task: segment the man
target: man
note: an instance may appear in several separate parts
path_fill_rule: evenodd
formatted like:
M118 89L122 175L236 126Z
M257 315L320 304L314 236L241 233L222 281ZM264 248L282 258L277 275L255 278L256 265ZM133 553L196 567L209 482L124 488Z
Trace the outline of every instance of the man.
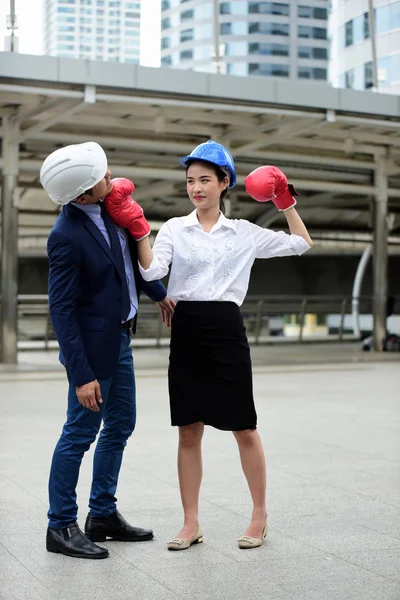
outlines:
M60 347L60 360L65 367L69 383L67 419L53 456L49 484L49 523L46 542L46 550L80 558L107 558L108 550L95 544L108 538L126 541L145 541L153 538L153 531L130 526L116 509L115 495L124 447L135 426L136 415L134 371L130 345L131 335L135 330L140 291L158 304L164 321L169 323L175 304L166 297L166 291L161 282L145 283L138 271L136 242L122 229L112 224L100 201L114 189L105 153L97 143L89 142L59 149L48 156L41 167L40 182L52 200L63 208L48 238L49 274L49 301L51 318ZM76 487L82 458L96 437L102 421L103 425L94 454L93 476L89 504L90 509L83 534L77 523ZM149 235L149 227L143 216L147 228L143 235Z

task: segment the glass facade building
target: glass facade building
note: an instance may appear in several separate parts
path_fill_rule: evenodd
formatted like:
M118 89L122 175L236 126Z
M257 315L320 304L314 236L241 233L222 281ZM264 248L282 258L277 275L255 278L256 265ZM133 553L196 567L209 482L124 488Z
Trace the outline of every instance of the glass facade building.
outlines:
M129 0L44 0L44 50L47 55L71 58L78 58L129 63L139 63L140 55L140 14L141 2Z
M161 65L166 66L239 75L275 76L293 80L327 80L329 55L328 26L328 14L329 2L325 0L292 0L285 2L264 2L244 0L219 1L201 0L162 0L161 43ZM217 36L214 26L217 12ZM219 55L216 60L216 47Z
M331 77L334 85L359 90L373 88L372 50L371 46L369 17L368 10L368 0L334 0L332 4L331 27L332 47ZM400 94L400 0L374 0L374 11L378 80L378 89L386 93Z

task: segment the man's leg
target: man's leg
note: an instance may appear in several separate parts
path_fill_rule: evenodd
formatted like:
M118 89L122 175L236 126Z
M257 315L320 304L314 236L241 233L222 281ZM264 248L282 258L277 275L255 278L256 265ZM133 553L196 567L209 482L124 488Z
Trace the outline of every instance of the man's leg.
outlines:
M99 437L94 456L93 478L89 504L91 516L103 518L112 515L116 510L116 499L115 494L124 450L127 440L134 430L136 421L136 393L132 352L130 345L131 336L128 331L122 330L121 349L119 360L116 371L112 378L107 400L105 404L103 416L104 424Z
M78 400L73 386L69 386L67 420L63 428L61 436L56 446L52 461L49 482L49 494L50 506L48 514L49 520L49 527L53 529L62 529L77 519L76 489L82 457L95 439L99 429L106 401L111 380L107 379L100 383L104 403L99 405L99 412L94 412L82 406Z
M116 509L116 500L115 496L123 453L127 440L134 430L136 419L136 409L135 386L132 353L130 346L130 336L127 332L123 332L122 337L121 352L117 370L112 380L107 404L104 411L104 425L97 444L94 459L93 479L89 505L90 511L85 524L85 532L88 538L94 542L100 542L109 539L134 542L148 541L154 538L152 530L131 526Z

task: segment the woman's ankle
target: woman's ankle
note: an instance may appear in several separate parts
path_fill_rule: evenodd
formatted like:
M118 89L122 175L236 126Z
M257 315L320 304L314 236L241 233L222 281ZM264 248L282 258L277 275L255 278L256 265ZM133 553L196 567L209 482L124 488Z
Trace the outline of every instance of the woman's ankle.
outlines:
M266 507L261 507L263 508L254 508L252 514L252 521L261 521L265 522L267 519L267 512Z

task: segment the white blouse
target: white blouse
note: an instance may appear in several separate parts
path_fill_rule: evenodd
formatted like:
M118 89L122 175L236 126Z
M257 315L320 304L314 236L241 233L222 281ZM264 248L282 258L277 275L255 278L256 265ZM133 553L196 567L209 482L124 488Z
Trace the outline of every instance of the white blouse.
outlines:
M139 265L141 274L147 282L162 278L168 274L169 267L172 263L168 287L168 296L176 301L231 301L240 306L243 302L247 292L252 266L256 258L269 258L281 256L300 255L311 248L304 239L297 235L265 229L246 220L230 220L221 213L218 221L208 233L204 231L198 220L196 210L185 217L172 218L161 226L153 247L153 260L147 271Z

